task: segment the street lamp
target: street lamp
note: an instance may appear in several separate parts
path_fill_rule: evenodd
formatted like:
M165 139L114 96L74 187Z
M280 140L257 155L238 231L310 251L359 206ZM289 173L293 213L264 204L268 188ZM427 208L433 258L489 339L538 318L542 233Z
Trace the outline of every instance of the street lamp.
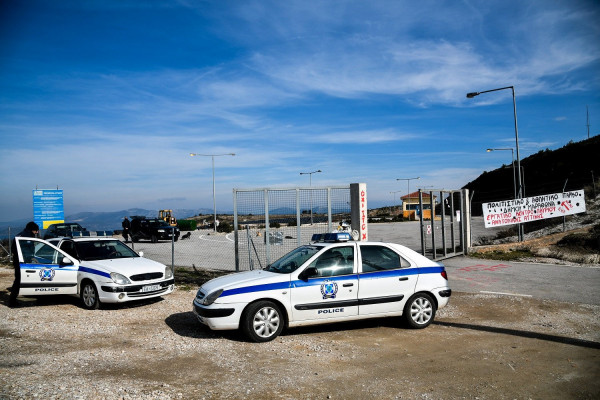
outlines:
M405 180L407 181L407 191L408 189L407 200L411 199L410 198L410 181L413 180L417 180L421 178L419 177L415 177L417 178L399 178L395 179L398 181ZM406 211L408 211L408 208L406 208Z
M396 208L395 199L396 193L400 193L402 191L392 191L389 193L394 195L393 205L392 210L395 206Z
M309 172L300 172L300 175L309 175L309 186L312 187L312 174L319 173L323 172L320 169L315 171ZM311 226L313 223L313 207L312 188L310 191L310 210Z
M213 198L214 220L214 232L218 231L217 230L217 215L216 208L215 185L215 172L214 157L221 156L235 156L235 153L217 154L206 154L190 153L190 156L195 157L193 156L198 156L211 157L212 161L212 170L213 192Z
M517 198L520 199L522 198L522 186L521 173L520 162L519 143L518 134L517 115L516 106L515 91L514 86L509 86L505 87L477 92L473 92L467 93L466 98L473 98L481 94L491 92L509 89L512 91L513 103L514 124L515 130L516 152L517 163L518 181L518 185ZM519 241L523 241L523 234L521 224L518 224Z
M515 168L514 157L514 149L512 148L489 148L485 151L489 152L496 151L506 151L510 150L511 152L512 162L513 176L514 196L515 200L517 195L516 182Z

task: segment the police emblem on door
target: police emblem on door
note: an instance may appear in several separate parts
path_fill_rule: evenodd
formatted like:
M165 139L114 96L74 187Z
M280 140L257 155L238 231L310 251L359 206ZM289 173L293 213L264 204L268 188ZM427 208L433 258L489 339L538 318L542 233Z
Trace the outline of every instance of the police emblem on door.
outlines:
M321 284L321 292L323 296L323 299L335 298L338 290L338 286L337 283L328 280Z
M41 281L52 281L55 275L55 273L54 269L50 268L42 268L39 273L39 275L41 279Z

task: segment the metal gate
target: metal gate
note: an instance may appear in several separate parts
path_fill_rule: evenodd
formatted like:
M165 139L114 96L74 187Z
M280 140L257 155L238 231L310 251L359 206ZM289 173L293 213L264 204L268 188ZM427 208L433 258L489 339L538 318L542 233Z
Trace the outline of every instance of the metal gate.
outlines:
M421 239L421 254L433 259L442 259L466 254L471 244L470 224L471 218L469 193L468 189L456 190L432 190L424 191L419 188L419 200ZM440 202L436 204L435 198L439 195Z
M313 234L329 232L335 229L344 229L351 221L350 186L330 187L267 188L255 189L233 189L235 262L236 271L258 269L266 266L300 245L309 243Z

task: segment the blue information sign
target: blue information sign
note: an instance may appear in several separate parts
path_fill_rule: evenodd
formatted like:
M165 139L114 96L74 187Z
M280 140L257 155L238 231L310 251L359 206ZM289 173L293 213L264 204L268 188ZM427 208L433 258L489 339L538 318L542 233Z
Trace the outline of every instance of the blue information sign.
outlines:
M34 221L39 225L41 229L46 229L51 224L64 222L63 190L46 190L42 189L40 190L33 190L33 199Z

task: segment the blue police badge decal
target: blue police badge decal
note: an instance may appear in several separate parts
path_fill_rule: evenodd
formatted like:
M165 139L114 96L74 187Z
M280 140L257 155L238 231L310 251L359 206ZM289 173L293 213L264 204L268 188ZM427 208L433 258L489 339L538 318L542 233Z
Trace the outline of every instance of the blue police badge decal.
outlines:
M41 279L41 281L52 281L55 275L55 270L51 268L42 268L39 273L39 275Z
M323 299L335 298L338 290L338 284L332 281L327 280L321 284L321 292L323 296Z

